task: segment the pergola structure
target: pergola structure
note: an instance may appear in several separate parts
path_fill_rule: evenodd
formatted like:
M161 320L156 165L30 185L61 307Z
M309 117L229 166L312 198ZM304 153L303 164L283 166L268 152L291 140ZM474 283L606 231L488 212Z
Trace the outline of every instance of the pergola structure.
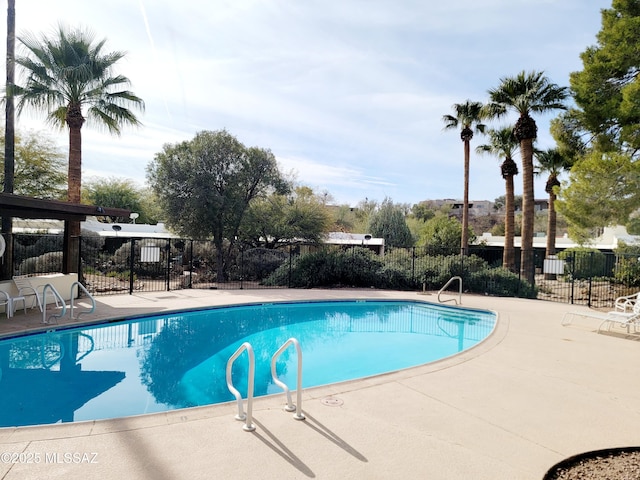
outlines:
M79 268L79 237L70 237L68 222L73 221L85 221L87 216L101 216L129 218L131 211L127 209L115 208L87 205L54 200L47 200L12 194L0 193L0 217L5 217L31 219L55 219L65 221L64 238L64 250L63 273L77 273ZM11 239L6 237L7 245L7 254L12 255ZM12 258L5 258L5 264L12 261Z

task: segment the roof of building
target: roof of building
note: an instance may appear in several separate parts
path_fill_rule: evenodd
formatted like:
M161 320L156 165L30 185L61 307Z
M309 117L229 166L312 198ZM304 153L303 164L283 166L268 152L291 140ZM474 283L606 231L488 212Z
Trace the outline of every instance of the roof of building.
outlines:
M325 243L340 245L385 245L384 238L375 238L368 234L363 234L339 232L329 232L325 238Z
M146 224L124 223L106 223L100 222L95 218L88 218L86 222L82 222L82 229L88 231L95 233L102 237L137 238L181 238L167 230L164 223L159 223L154 225Z
M611 227L605 227L602 235L597 238L593 239L591 243L583 245L601 250L614 250L622 243L629 245L640 245L640 235L631 235L627 233L626 227L622 226L615 226ZM495 246L504 247L505 236L494 236L489 233L485 233L476 239L476 243L491 246ZM556 238L555 245L557 249L565 249L581 246L566 235ZM533 247L545 249L546 245L547 236L543 234L534 236L533 241ZM514 247L521 247L521 237L514 237Z

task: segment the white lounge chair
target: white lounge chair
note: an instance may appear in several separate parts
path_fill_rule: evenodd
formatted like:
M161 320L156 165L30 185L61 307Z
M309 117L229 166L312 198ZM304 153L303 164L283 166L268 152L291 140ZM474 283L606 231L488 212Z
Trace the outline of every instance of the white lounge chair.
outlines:
M41 291L40 293L35 286L34 288L27 276L14 276L13 281L18 291L18 297L22 297L22 299L25 303L24 305L26 309L26 299L31 298L33 299L33 303L30 308L34 308L37 305L41 312L43 308L42 303Z
M5 291L0 291L0 306L4 306L7 319L11 317L13 312L12 313L12 308L13 310L11 298L8 293L4 292Z
M623 312L632 311L634 306L637 302L640 297L640 292L634 294L625 296L617 297L614 303L614 307L616 311L621 311Z
M610 330L612 325L616 324L622 327L626 327L628 333L630 333L630 327L634 326L634 332L637 332L637 328L640 324L640 302L635 302L630 311L615 310L607 312L587 311L574 311L565 313L562 320L562 325L567 325L571 323L572 317L579 316L599 319L601 322L597 331L599 334L606 325L608 330Z

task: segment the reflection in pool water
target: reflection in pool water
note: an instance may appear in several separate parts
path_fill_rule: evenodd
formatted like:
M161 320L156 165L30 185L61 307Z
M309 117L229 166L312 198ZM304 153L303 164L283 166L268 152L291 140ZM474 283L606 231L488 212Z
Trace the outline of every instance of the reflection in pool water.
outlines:
M225 374L227 360L244 341L251 342L256 354L255 394L262 395L279 392L271 380L270 357L288 338L295 337L300 342L303 354L303 387L309 387L369 376L427 363L467 349L485 338L493 330L495 315L489 312L406 301L333 301L251 305L194 311L81 328L65 329L0 341L0 426L27 425L119 417L229 401L234 399L226 387ZM288 349L281 356L277 366L279 378L294 390L297 370L297 357L294 349ZM241 392L246 392L246 363L245 353L234 363L234 383Z

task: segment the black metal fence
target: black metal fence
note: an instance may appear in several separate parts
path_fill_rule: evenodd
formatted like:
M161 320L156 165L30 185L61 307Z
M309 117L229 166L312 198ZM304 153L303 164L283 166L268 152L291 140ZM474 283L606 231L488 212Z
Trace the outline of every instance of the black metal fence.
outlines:
M291 279L292 268L299 259L321 248L295 244L276 250L237 247L226 245L219 256L212 242L183 239L123 238L83 236L80 250L82 270L80 278L90 292L95 295L176 290L185 288L234 289L277 288L292 286ZM639 256L588 251L560 254L553 264L545 264L544 252L535 251L533 256L536 269L535 284L539 299L601 307L611 306L616 297L637 291L640 287L640 260ZM402 276L401 288L437 290L454 274L474 283L474 289L492 295L502 295L503 274L499 276L503 250L472 246L469 257L461 257L457 251L437 250L415 247L406 249L388 249L380 260L383 264L382 273ZM62 235L14 234L14 274L19 275L40 275L62 271ZM277 270L281 281L276 283L267 281ZM355 259L361 247L349 247ZM471 274L479 269L490 273L480 276ZM338 284L349 285L347 280Z

